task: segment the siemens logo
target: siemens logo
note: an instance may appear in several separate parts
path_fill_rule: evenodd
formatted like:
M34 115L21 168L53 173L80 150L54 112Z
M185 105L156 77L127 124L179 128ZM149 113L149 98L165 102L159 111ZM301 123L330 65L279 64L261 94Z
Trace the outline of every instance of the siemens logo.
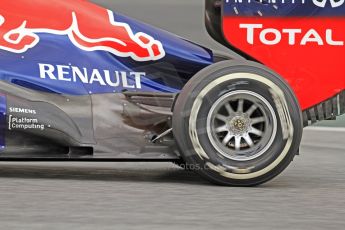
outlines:
M336 8L341 6L344 4L345 0L226 0L226 3L259 3L257 2L264 4L278 4L276 3L283 4L306 4L306 2L312 1L315 6L322 8L326 7L328 2L334 8Z
M10 113L14 113L29 114L35 114L33 115L37 114L36 110L23 108L11 107L10 106L9 111Z

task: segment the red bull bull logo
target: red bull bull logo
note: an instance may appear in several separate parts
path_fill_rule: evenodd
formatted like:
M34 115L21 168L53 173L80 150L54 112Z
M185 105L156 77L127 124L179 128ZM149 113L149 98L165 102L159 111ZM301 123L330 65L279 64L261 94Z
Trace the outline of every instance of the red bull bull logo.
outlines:
M40 40L39 33L46 33L60 35L67 35L71 42L80 49L88 51L106 51L120 57L129 57L136 61L155 61L165 57L165 52L162 43L146 33L140 32L134 33L129 24L121 22L117 22L112 11L103 8L83 0L53 0L49 1L35 0L1 0L0 5L0 50L4 50L16 53L23 53L36 46Z

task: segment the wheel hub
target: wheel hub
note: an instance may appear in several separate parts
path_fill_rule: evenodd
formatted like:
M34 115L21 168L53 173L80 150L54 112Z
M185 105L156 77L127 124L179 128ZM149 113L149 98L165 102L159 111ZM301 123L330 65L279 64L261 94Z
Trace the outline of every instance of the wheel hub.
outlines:
M275 136L277 124L276 116L274 110L267 100L258 94L251 91L239 90L226 94L218 99L211 108L207 120L207 126L209 139L216 150L222 155L227 158L238 161L246 161L254 159L262 155L272 144Z
M244 115L240 115L236 116L230 120L229 125L229 131L235 134L236 135L242 135L248 132L250 127L250 119L243 114Z

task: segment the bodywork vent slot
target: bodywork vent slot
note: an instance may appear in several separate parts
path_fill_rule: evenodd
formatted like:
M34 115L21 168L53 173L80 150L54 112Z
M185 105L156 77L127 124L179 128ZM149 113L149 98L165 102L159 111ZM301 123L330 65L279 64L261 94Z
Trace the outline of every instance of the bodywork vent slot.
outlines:
M337 116L339 116L343 114L345 114L345 91L342 91L342 92L327 100L322 102L321 103L303 111L303 119L304 125L305 127L313 124L320 121L327 120L335 120Z

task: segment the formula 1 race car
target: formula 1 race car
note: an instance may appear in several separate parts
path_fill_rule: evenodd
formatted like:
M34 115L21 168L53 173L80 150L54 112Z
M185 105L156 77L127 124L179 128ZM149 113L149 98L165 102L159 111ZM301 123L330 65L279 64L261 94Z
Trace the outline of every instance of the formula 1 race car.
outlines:
M285 72L253 55L259 51L231 44L230 36L222 31L223 10L228 8L228 1L206 0L206 22L209 34L241 55L237 56L217 52L96 5L86 0L1 0L0 8L0 160L29 160L154 161L171 161L193 169L212 182L217 184L247 186L260 184L273 178L287 167L299 150L303 127L317 120L332 119L344 112L345 87L344 75L331 81L329 88L314 82L311 86L316 90L327 89L315 96L317 101L301 91L309 90L310 78L301 76L292 81L291 72L284 76Z

